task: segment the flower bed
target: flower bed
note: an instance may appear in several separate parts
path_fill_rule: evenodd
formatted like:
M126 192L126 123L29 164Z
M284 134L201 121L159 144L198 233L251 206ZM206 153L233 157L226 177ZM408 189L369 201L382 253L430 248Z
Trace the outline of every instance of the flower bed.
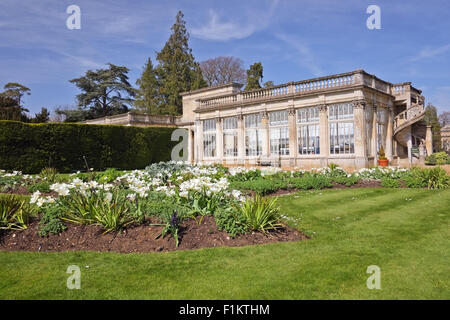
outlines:
M373 168L350 173L334 165L308 171L284 171L278 168L259 169L255 168L226 168L222 166L200 166L179 162L166 162L151 165L144 170L124 171L109 169L103 172L76 173L69 175L59 175L53 170L47 169L39 175L23 175L19 172L0 172L0 187L3 191L12 192L25 189L32 194L29 201L30 206L23 206L20 218L13 215L14 201L5 202L0 212L9 212L7 220L1 227L21 225L21 229L26 229L27 224L21 220L28 220L39 212L38 224L32 229L41 236L60 234L73 225L95 226L104 234L113 233L143 225L158 231L156 238L161 239L172 238L175 246L179 245L181 238L186 239L183 226L193 221L200 227L204 221L213 222L219 232L224 232L231 238L252 234L273 235L288 230L282 223L283 219L276 202L276 198L266 199L259 196L273 193L278 194L298 190L370 186L427 188L432 189L447 188L450 183L450 177L441 168L425 169Z

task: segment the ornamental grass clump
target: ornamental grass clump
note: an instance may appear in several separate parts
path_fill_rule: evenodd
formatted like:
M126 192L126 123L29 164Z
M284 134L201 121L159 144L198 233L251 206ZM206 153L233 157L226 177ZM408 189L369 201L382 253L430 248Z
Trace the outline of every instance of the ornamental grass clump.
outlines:
M26 200L23 200L18 197L13 196L0 197L0 229L5 230L22 230L27 229L30 218L35 214L35 207L28 204Z
M283 226L277 222L281 219L280 218L279 209L276 198L265 198L257 195L253 198L250 198L245 201L239 209L238 209L244 218L249 230L256 231L260 231L266 233L270 230L278 229Z

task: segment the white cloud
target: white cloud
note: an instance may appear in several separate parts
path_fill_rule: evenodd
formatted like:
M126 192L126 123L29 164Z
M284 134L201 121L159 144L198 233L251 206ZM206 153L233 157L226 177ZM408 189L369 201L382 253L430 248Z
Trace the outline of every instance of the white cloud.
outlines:
M424 47L419 53L419 54L414 57L409 60L411 61L416 61L429 58L432 58L436 56L444 53L450 50L450 43L446 45L435 48L428 46Z
M209 20L207 24L200 27L196 27L192 28L191 32L193 36L204 40L221 41L226 41L234 39L243 39L248 37L258 31L265 29L270 24L270 20L274 13L277 6L278 6L279 0L273 0L268 9L263 10L259 10L252 6L240 19L244 21L223 21L214 9L210 9L209 14ZM240 8L233 8L234 12L241 12Z
M294 36L289 35L285 34L275 34L276 37L295 49L296 55L293 59L297 63L311 72L316 77L324 75L324 73L317 60L317 56L305 41Z

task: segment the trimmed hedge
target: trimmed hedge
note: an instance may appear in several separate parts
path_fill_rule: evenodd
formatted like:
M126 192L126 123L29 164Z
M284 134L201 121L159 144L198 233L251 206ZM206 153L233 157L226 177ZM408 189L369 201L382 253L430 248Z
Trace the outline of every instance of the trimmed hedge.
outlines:
M114 168L127 170L144 168L151 163L170 160L172 148L179 142L171 142L171 135L175 128L159 127L132 127L108 125L94 125L66 123L32 124L13 121L0 121L0 169L21 171L25 173L39 173L44 167L54 167L60 172L86 171L86 166L82 156L86 157L89 167L95 170L103 170L107 168Z

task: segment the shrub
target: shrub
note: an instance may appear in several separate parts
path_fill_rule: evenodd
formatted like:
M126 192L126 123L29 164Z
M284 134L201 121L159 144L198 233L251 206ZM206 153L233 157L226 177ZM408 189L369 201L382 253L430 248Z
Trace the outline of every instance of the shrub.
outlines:
M381 186L387 188L399 188L400 186L400 181L397 179L386 177L385 177L381 179Z
M277 222L280 220L279 209L276 198L264 198L258 195L256 195L253 199L251 198L247 199L244 204L237 209L238 211L244 218L248 228L255 231L267 232L268 230L280 228L282 226Z
M45 206L43 209L42 207L43 213L40 220L38 234L42 236L46 236L50 234L58 234L66 230L67 228L63 221L61 219L64 215L64 210L59 206L52 205L50 206Z
M280 189L285 189L289 186L286 181L275 179L270 179L260 178L255 180L241 181L237 181L230 183L230 189L235 190L250 190L260 195L266 195L275 192Z
M433 165L439 165L450 164L450 156L445 152L441 152L437 153L434 153L426 157L425 162L426 164Z
M314 174L305 174L303 177L299 178L293 178L289 180L290 185L296 188L305 190L314 189L321 189L325 188L330 187L332 186L329 178L326 177L326 176Z
M13 121L0 121L0 159L3 169L10 170L18 170L28 173L38 173L44 168L51 166L61 172L70 172L87 169L83 157L86 157L89 167L101 170L112 167L125 170L143 168L150 163L170 160L171 151L176 142L171 142L171 134L174 128L152 127L148 128L106 125L95 125L64 123L29 124Z
M28 227L29 220L35 213L35 207L30 205L27 201L19 197L13 196L5 196L0 198L0 229L7 230L22 230Z
M354 185L359 182L360 178L358 176L354 175L349 175L351 176L342 176L334 177L329 180L339 184L344 185L348 187Z
M418 188L439 189L448 188L450 185L450 178L447 174L445 170L439 167L432 168L422 169L416 168L410 171L410 175L405 178L406 185L410 188Z
M237 235L244 234L248 229L247 225L246 220L241 211L237 210L233 207L229 207L225 208L221 208L217 210L214 216L216 224L219 230L223 230L227 232L231 237L236 237Z
M56 177L58 173L57 169L53 168L43 168L39 174L39 175L49 183L54 183L56 179Z
M102 184L113 182L115 179L123 174L123 172L113 168L108 168L108 169L98 174L95 180Z
M37 191L44 192L42 193L47 193L51 192L51 191L49 183L45 180L32 185L27 188L27 190L29 193L33 193Z

